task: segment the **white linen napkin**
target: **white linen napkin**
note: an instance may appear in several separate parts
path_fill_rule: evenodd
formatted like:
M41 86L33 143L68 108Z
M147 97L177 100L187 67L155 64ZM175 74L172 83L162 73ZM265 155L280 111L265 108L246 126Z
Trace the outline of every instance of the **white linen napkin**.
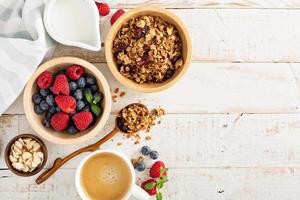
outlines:
M0 115L9 107L20 94L26 83L35 70L47 55L51 54L52 50L54 49L55 43L49 36L44 27L43 20L44 0L0 0Z

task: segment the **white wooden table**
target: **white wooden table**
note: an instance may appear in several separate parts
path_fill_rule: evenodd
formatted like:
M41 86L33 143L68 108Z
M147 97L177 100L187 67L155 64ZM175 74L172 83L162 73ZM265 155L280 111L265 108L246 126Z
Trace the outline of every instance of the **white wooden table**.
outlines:
M80 57L94 63L106 77L112 89L119 87L122 91L126 91L127 95L113 105L112 114L104 130L99 133L99 137L79 145L63 146L46 143L49 151L49 159L46 167L50 166L56 157L64 156L78 148L94 142L112 129L115 113L126 104L140 100L151 107L161 106L168 110L160 125L154 127L151 133L152 140L147 142L143 139L142 144L146 143L160 152L161 157L170 167L169 177L170 181L163 190L165 199L180 200L298 200L300 195L300 44L300 0L148 0L114 0L112 8L130 8L143 4L158 4L171 9L186 23L191 34L193 45L193 61L185 77L174 87L164 92L156 94L141 94L125 89L113 78L106 65L103 52L98 53L58 45L54 57L71 55ZM17 177L8 170L3 160L3 151L7 142L17 134L33 132L24 115L21 95L0 119L0 199L21 199L36 200L79 199L74 186L74 172L79 162L85 155L80 156L68 163L46 182L39 186L34 183L36 177L26 178ZM130 157L137 155L141 145L134 145L132 140L126 140L120 135L102 147L123 151ZM108 29L105 19L100 22L103 39ZM123 142L122 146L117 146L117 142ZM139 173L138 177L143 177L143 173ZM143 138L147 135L142 133Z

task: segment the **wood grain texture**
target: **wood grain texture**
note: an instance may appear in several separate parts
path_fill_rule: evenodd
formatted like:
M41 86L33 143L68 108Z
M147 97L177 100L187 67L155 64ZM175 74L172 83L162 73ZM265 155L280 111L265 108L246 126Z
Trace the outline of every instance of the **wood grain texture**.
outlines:
M299 188L300 182L300 168L223 168L205 169L207 168L175 169L171 168L169 174L170 181L166 184L162 191L166 200L180 200L184 199L191 200L222 200L226 199L235 200L251 200L255 199L272 200L289 200L298 199L300 192ZM58 173L47 182L42 185L38 186L34 183L34 177L22 179L13 175L8 170L0 170L0 191L1 195L0 199L11 200L21 199L40 200L55 200L59 199L70 200L80 200L75 190L74 181L74 177L75 169L64 169L58 171ZM137 176L144 177L140 172ZM136 200L131 197L130 200Z
M300 13L298 10L266 9L171 9L176 14L186 23L192 39L193 57L193 62L300 62L300 29L299 23ZM99 52L91 52L72 47L67 47L59 45L56 50L54 57L67 56L74 56L82 58L92 62L105 62L104 54L103 50ZM110 27L108 17L100 20L101 36L103 42Z
M154 127L151 133L152 140L146 144L159 151L162 159L167 163L170 168L169 175L170 181L163 190L166 199L176 200L201 198L206 200L217 199L247 200L258 199L268 200L295 199L299 196L300 142L299 143L300 119L300 114L246 114L242 115L234 114L170 114L164 117L161 124ZM66 199L79 199L74 186L74 177L75 169L84 155L82 155L68 163L46 182L39 186L34 183L36 177L24 178L17 177L7 170L3 162L0 163L0 187L1 199ZM0 116L0 123L1 145L0 149L1 157L5 144L16 134L32 131L23 115ZM142 144L146 143L144 139L140 145L134 145L132 140L125 139L121 134L112 141L105 144L103 148L115 149L124 153L130 157L136 157ZM54 158L64 155L86 144L65 146L46 143L51 154L47 166L49 167ZM114 116L112 116L103 132L107 132L113 128ZM146 173L138 173L138 183L145 179ZM149 167L152 161L147 158L146 162ZM122 142L122 146L117 146L117 142ZM141 133L142 138L147 134Z
M299 94L300 90L297 87L300 83L296 81L300 78L300 73L294 73L289 64L253 63L193 63L188 70L187 74L173 87L163 92L154 94L143 94L132 91L125 88L113 77L106 64L95 64L105 76L112 90L119 87L121 92L125 90L126 94L123 98L118 97L116 103L113 103L112 112L115 113L120 109L129 103L141 101L151 107L160 106L164 107L168 113L265 113L294 113L299 112L300 99ZM24 114L22 99L22 94L11 107L6 112L6 114ZM300 64L293 64L295 69L300 69Z
M140 132L141 140L139 145L134 145L135 139L126 139L123 134L119 134L102 146L105 149L114 149L122 152L132 158L137 156L142 145L147 144L160 152L160 159L164 160L171 168L195 168L236 167L240 168L251 167L299 167L300 159L300 142L299 138L300 126L300 114L245 114L241 116L237 114L169 114L164 116L160 124L154 127L150 133ZM23 115L16 116L4 116L0 117L1 143L0 151L2 156L5 146L11 138L18 134L24 133L33 132L28 123ZM49 152L48 162L45 167L51 167L53 162L57 157L63 157L77 149L92 143L98 140L113 129L115 117L113 114L104 129L100 131L98 137L84 143L76 145L57 145L46 142ZM87 154L82 154L67 163L62 168L76 168L80 160ZM2 158L0 164L0 168L7 168ZM149 134L153 139L146 142L145 137ZM150 160L146 158L146 162L150 165ZM118 146L119 141L123 144Z
M146 0L148 1L142 0L138 0L134 1L128 0L112 0L108 1L113 8L130 8L135 7L141 5L158 5L169 8L294 8L299 8L300 4L298 0L241 0Z

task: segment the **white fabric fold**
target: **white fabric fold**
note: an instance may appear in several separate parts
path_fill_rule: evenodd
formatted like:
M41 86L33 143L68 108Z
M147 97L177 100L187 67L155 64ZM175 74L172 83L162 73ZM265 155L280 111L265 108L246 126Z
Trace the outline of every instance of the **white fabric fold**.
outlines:
M44 0L0 0L0 115L9 107L20 94L29 78L45 57L51 53L56 43L49 37L44 27L43 20Z

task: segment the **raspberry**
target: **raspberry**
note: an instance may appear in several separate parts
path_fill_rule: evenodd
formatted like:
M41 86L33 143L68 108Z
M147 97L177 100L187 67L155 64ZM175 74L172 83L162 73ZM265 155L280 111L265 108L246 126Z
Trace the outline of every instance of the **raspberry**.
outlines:
M50 124L51 122L51 125L55 130L60 131L64 130L68 125L69 121L69 115L65 113L61 112L54 114L51 119Z
M86 130L93 120L93 115L89 112L80 112L78 113L73 116L73 120L77 129L81 131Z
M155 180L154 179L150 179L146 181L144 181L141 185L142 189L143 189L151 196L155 195L157 192L157 184Z
M108 4L106 3L100 3L96 2L96 3L99 13L100 16L105 16L109 14L110 12L110 8Z
M151 178L157 178L161 177L161 170L166 169L165 166L165 164L161 161L156 161L152 166L150 169L149 173ZM167 172L165 172L167 171L163 172L162 176L167 176Z
M71 79L74 80L78 80L84 73L84 68L78 65L73 65L69 67L68 67L66 71L67 76Z
M59 95L55 97L55 101L57 105L58 105L61 110L67 113L71 113L75 111L76 107L76 102L75 98L71 96Z
M120 9L116 11L112 16L110 22L111 20L111 25L113 25L118 18L126 12L122 9Z
M44 71L44 72L40 74L37 81L37 86L38 84L39 88L46 89L50 87L53 81L52 74L50 71Z
M67 78L64 74L61 74L57 75L54 82L52 92L53 90L53 93L57 95L61 93L65 95L69 95L70 91L70 90Z

